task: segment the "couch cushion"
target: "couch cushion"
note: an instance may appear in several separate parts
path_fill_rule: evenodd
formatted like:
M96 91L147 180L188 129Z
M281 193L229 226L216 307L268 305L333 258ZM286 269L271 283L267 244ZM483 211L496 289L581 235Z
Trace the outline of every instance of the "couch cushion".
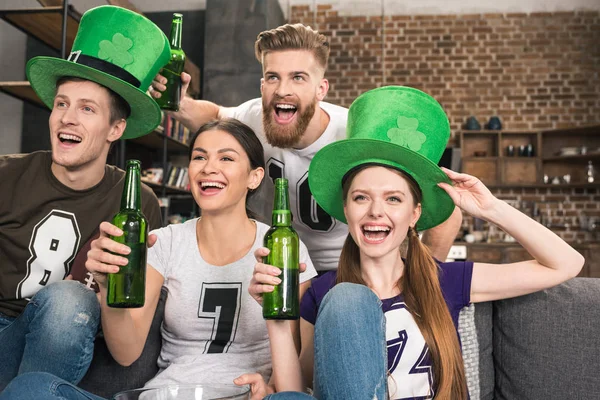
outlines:
M533 400L600 399L600 279L590 278L576 278L554 288L526 296L494 302L494 317L493 348L495 363L495 395L497 400Z
M90 368L78 386L92 393L109 399L117 392L141 387L158 372L157 360L161 350L162 340L160 329L163 320L165 303L168 292L163 288L161 294L145 346L141 355L130 367L123 367L114 360L109 351L102 335L98 335L95 341L94 354Z
M471 400L492 400L494 393L494 372L492 352L492 302L473 304L461 310L459 318L459 334L460 338L468 388Z

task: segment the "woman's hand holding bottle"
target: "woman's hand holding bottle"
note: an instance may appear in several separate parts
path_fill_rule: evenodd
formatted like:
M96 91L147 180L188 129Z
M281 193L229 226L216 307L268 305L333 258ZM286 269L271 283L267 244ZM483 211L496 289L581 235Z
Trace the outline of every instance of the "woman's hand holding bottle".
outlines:
M269 254L269 249L262 247L256 250L254 254L257 261L254 268L253 276L250 282L248 290L251 296L256 300L259 305L262 305L262 294L266 292L271 292L274 290L274 286L281 283L281 279L277 277L281 274L281 269L264 263L262 262L263 258ZM306 264L300 262L299 267L300 274L306 270Z
M111 239L110 236L119 236L123 234L122 230L108 222L102 222L99 228L100 236L91 242L91 247L87 254L86 269L92 273L94 279L100 287L106 288L107 274L118 272L120 267L127 264L127 258L121 256L125 256L131 252L130 248ZM156 241L156 235L152 234L148 236L147 244L148 248L152 247Z

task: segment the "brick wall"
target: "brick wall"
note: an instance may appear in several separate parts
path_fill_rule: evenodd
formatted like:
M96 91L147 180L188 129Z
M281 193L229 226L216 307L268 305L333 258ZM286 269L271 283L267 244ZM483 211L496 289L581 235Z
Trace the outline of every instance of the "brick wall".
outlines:
M506 129L530 129L562 127L600 122L600 13L596 11L522 14L424 15L349 16L339 14L332 5L318 5L316 11L307 5L291 7L290 22L301 22L318 29L330 39L331 53L327 76L331 84L328 100L347 107L362 92L383 85L407 85L426 91L440 101L448 114L453 130L458 130L469 115L475 115L482 124L492 115L499 115Z
M384 85L407 85L426 91L437 99L447 112L453 132L458 131L469 116L474 115L482 125L493 115L499 115L505 129L542 129L600 123L600 13L596 11L518 14L352 16L338 12L333 5L297 5L290 8L290 22L300 22L318 29L330 39L331 52L327 76L331 85L327 100L347 107L361 92ZM579 229L579 218L582 213L600 219L600 194L596 188L515 188L494 190L498 197L514 202L532 201L537 203L546 223L566 240L599 240L598 235Z

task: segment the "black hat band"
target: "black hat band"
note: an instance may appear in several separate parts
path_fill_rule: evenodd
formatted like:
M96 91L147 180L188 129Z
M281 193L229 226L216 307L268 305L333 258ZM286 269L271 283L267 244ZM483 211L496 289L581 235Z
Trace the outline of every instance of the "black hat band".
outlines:
M116 65L101 59L91 56L83 55L79 50L74 52L71 52L67 60L79 64L87 66L105 73L122 80L140 89L141 82L133 75L124 69Z

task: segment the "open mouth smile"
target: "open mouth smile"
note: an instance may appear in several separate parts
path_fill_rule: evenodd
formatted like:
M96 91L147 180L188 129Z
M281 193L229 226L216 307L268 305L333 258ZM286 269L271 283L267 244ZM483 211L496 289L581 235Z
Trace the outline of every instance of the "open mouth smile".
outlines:
M218 181L200 181L199 184L200 192L202 195L209 196L217 195L219 193L227 186L223 183Z
M274 107L274 116L277 123L281 124L285 124L289 123L293 120L297 113L298 109L295 105L287 103L276 103Z
M63 143L79 143L82 141L81 137L77 136L73 134L63 133L59 133L58 137L62 144Z
M388 225L365 225L360 228L366 243L373 244L378 244L384 242L391 232L391 229Z
M71 148L76 146L82 142L82 138L79 136L71 133L67 133L61 132L58 135L58 139L60 143L61 147L67 148Z

